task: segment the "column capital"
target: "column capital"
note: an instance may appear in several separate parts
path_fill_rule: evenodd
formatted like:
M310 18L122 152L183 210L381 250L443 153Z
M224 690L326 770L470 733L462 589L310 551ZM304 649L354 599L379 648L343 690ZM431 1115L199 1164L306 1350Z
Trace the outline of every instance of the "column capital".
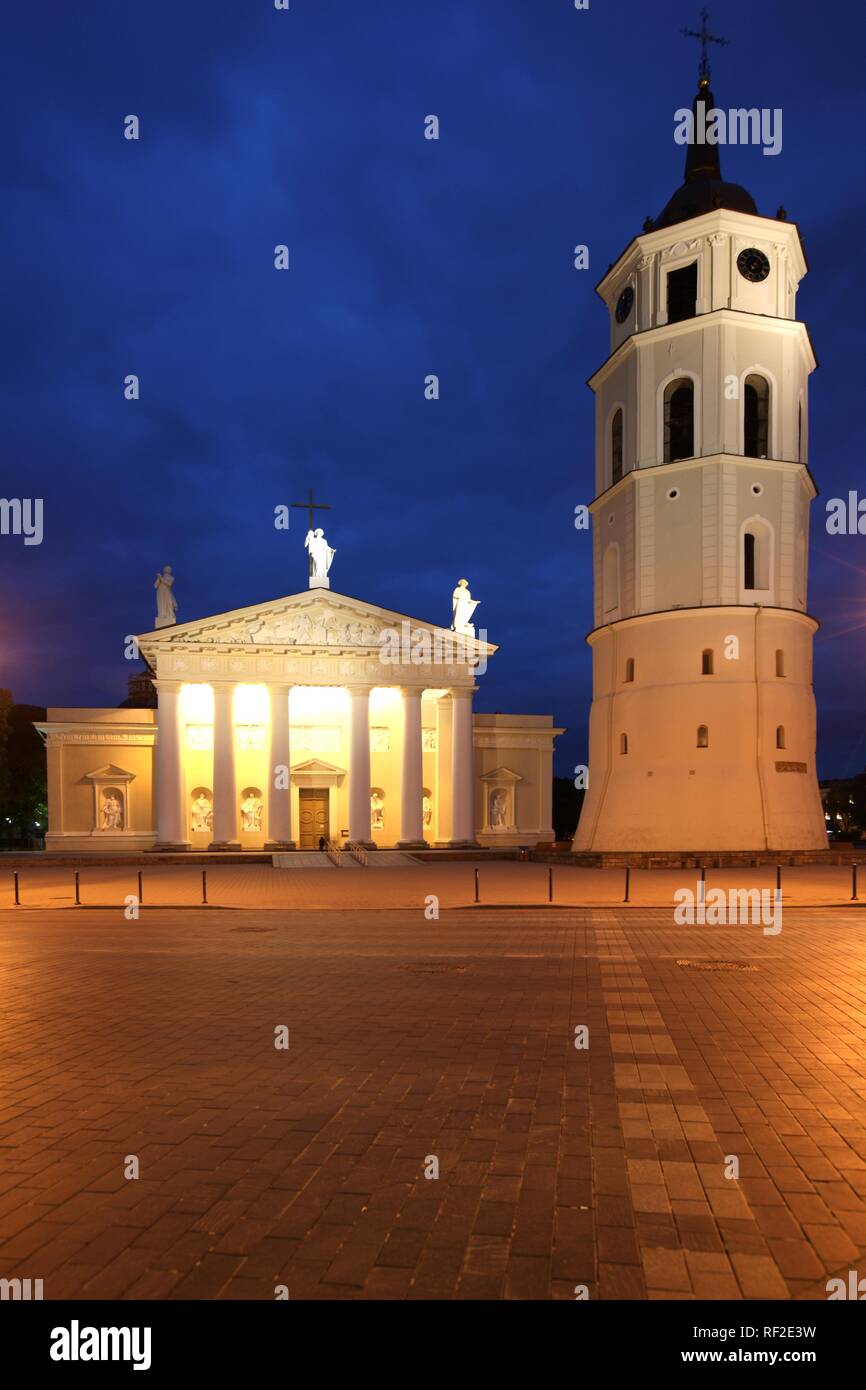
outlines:
M474 686L455 686L450 688L449 693L450 698L455 699L471 699L477 691L479 687Z
M158 692L162 691L167 694L178 694L184 682L178 679L170 678L159 678L153 680L153 684Z
M363 696L369 696L373 688L373 684L365 684L351 683L344 686L350 696L355 698Z
M426 687L410 685L400 685L396 687L403 698L406 697L416 696L421 697Z

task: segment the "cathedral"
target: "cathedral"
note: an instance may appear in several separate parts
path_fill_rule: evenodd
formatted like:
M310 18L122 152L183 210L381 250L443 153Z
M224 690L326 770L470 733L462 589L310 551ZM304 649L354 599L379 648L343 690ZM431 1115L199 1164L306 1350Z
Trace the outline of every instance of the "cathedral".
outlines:
M809 510L817 491L808 467L808 380L816 364L807 326L796 319L796 293L807 266L798 229L783 212L763 217L747 190L722 178L718 144L689 144L683 182L654 221L649 218L596 287L610 317L610 354L589 381L595 396L595 496L592 506L594 602L588 786L573 847L579 852L815 850L827 845L816 775L816 715L812 684L812 640L818 624L807 612ZM715 107L704 46L693 122Z
M451 628L444 628L331 591L329 574L335 551L312 525L306 542L310 569L307 589L279 600L178 624L170 566L156 577L157 613L154 629L135 638L135 650L154 674L156 708L141 708L132 698L116 709L49 709L40 729L48 751L49 851L97 853L143 851L286 851L334 848L423 850L529 846L552 843L552 756L557 730L551 716L473 713L473 694L497 648L476 634L471 618L477 605L464 578L453 591Z

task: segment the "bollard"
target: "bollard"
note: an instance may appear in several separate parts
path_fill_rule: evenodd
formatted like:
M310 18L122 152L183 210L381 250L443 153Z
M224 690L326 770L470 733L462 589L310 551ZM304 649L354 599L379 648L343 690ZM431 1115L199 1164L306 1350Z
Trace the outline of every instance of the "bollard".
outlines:
M479 872L477 866L474 871L474 877L475 895L474 899L475 903L480 903L480 897Z
M79 871L75 871L74 875L75 887L75 905L80 905L80 894L79 875Z
M549 903L553 903L554 899L553 884L553 866L550 864L548 874L548 899Z
M782 890L782 865L778 863L776 873L776 891L777 895L780 895Z
M140 869L137 874L138 890L138 901L140 907L143 903L143 891L142 872Z
M858 867L856 862L852 862L852 888L851 901L858 901Z
M18 871L14 871L13 880L14 878L14 905L20 905L19 886L19 876Z
M202 900L203 904L208 904L206 877L206 870L202 870Z
M625 872L625 892L623 902L628 903L629 902L630 886L630 867L626 865Z
M701 877L700 878L700 887L699 902L704 903L706 899L705 887L706 883L706 866L702 863L700 866Z

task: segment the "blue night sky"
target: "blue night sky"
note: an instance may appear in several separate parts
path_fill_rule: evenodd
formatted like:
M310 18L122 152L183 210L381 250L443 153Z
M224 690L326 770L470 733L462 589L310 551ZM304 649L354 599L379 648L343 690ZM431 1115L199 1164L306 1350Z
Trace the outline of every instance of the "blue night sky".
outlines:
M127 694L123 636L152 627L155 570L172 563L182 622L306 588L303 515L290 533L273 529L274 506L302 499L311 484L327 502L335 590L448 625L453 583L465 574L482 605L476 617L502 649L481 681L477 709L549 713L569 728L557 764L562 773L584 758L590 688L591 567L589 535L573 530L574 506L592 497L593 399L584 381L607 355L607 316L593 285L681 182L683 150L673 143L674 111L693 96L699 47L678 31L699 24L698 4L597 0L578 13L570 0L295 1L282 13L268 0L147 0L42 1L6 9L0 97L3 132L3 496L45 498L44 544L0 536L0 680L21 702L115 706ZM822 495L813 508L810 609L824 624L815 645L821 775L840 775L866 766L863 705L866 604L866 540L825 534L824 503L864 483L862 249L864 219L862 61L866 25L860 8L795 0L726 0L709 18L732 42L713 54L713 88L718 105L782 107L784 147L775 159L754 148L721 151L724 175L747 186L766 215L783 203L802 230L811 269L798 298L822 364L812 380L811 467ZM574 244L590 246L590 271L573 270ZM275 244L290 246L291 271L273 269ZM123 139L124 116L140 116L141 140ZM141 400L123 399L127 373L140 375ZM440 141L423 139L424 116L440 117ZM424 400L426 374L440 376L441 400Z

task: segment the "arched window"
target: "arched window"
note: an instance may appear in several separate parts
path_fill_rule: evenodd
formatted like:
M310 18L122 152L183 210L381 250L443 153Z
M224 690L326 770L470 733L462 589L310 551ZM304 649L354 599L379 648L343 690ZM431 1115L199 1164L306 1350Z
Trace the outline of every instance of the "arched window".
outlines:
M664 392L664 462L669 463L681 459L694 457L694 385L690 378L677 378L669 383Z
M747 590L769 591L771 586L770 574L771 568L771 547L772 533L770 527L763 519L756 517L749 520L743 533L742 560L742 589Z
M623 410L619 407L614 413L611 423L611 445L612 483L614 484L621 480L623 472Z
M770 394L769 383L764 377L752 374L746 377L744 385L744 455L749 457L766 458L769 454L769 406Z
M753 589L757 586L755 581L756 571L756 536L751 532L746 532L743 539L744 543L743 557L744 569L744 589Z
M785 664L784 651L781 649L777 649L775 655L776 677L785 677Z
M709 675L714 673L714 654L713 649L705 649L702 654L702 662L701 671L702 675Z
M620 754L628 754L628 735L623 732L620 736Z
M625 666L625 672L624 681L627 683L633 682L635 675L635 662L633 658L627 658Z
M708 726L702 725L698 727L697 734L697 748L707 748L709 745L709 735Z
M776 745L777 749L785 749L786 745L785 728L781 725L776 728Z
M610 620L617 615L620 603L619 594L619 546L614 543L608 546L604 556L603 571L603 610L605 618Z

